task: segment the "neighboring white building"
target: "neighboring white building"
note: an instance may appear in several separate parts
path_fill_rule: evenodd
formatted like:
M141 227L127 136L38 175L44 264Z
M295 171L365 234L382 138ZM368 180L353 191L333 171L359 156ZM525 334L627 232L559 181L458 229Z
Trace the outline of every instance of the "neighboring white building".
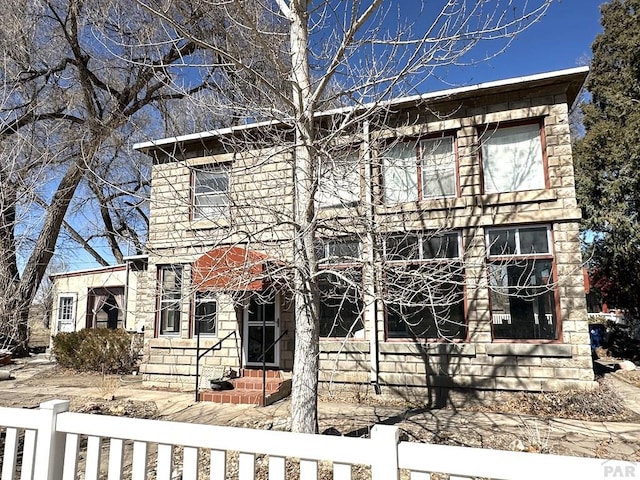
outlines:
M115 329L120 328L130 331L143 331L143 325L136 321L135 313L140 273L146 270L146 256L126 257L126 263L113 266L59 273L50 276L54 286L54 306L50 325L52 337L60 332L71 332L86 328L106 328Z

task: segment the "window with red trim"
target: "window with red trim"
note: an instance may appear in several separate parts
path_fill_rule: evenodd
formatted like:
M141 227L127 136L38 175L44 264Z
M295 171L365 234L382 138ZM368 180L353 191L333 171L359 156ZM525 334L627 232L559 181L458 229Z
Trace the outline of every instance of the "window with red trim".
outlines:
M485 193L495 193L542 189L546 188L545 167L540 123L507 126L496 128L488 128L483 134L481 140L484 189Z
M493 335L494 339L547 340L558 339L557 317L555 295L556 288L553 276L553 264L554 258L551 246L551 232L549 226L532 226L526 227L489 229L486 234L488 257L488 267Z
M384 200L388 205L432 198L453 197L457 195L457 179L455 149L455 140L453 136L444 136L410 141L398 141L389 146L384 155Z

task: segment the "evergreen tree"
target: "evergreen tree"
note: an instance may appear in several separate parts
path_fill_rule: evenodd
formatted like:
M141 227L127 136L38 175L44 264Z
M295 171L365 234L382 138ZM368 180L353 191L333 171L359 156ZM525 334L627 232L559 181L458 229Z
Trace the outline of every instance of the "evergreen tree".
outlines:
M590 270L607 304L628 310L632 318L638 319L640 311L640 193L640 0L613 0L601 6L601 22L604 30L595 40L592 46L593 55L590 74L587 85L591 100L583 106L585 135L576 145L575 152L578 197L583 209L584 227L593 240L590 246Z

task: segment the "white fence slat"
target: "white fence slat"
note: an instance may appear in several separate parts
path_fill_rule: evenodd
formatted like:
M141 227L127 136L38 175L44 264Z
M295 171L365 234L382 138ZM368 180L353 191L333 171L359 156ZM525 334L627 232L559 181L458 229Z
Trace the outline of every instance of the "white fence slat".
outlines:
M288 432L196 424L100 415L87 419L88 414L65 413L58 416L58 429L64 432L118 438L125 432L129 440L197 447L213 450L220 450L250 452L286 457L305 458L311 460L331 460L341 463L370 464L372 459L371 441L367 439L296 433Z
M317 480L318 476L318 465L316 460L312 460L300 459L300 480Z
M185 447L183 454L183 469L182 480L198 480L199 449L192 447Z
M109 445L108 480L122 480L122 474L124 450L124 441L121 439L111 439Z
M162 444L157 445L157 453L156 476L157 480L171 480L172 476L173 466L173 455L174 449L172 445Z
M411 472L410 476L411 480L429 480L432 478L431 477L430 473L422 472Z
M210 480L226 480L226 462L227 452L224 450L210 450Z
M65 441L65 449L62 480L76 480L77 473L77 463L79 446L80 436L76 434L67 434Z
M86 463L85 476L86 480L98 480L100 473L101 455L102 439L98 436L90 436L87 440L87 446Z
M13 480L15 475L18 445L18 428L6 428L5 433L5 443L3 456L2 473L2 480Z
M147 442L134 441L133 452L132 475L132 480L146 480L147 475L148 457L148 446Z
M370 437L372 441L372 445L373 455L371 463L371 480L399 480L399 465L398 456L399 428L388 425L374 425L371 431Z
M8 427L22 429L36 429L41 426L42 419L46 417L46 413L44 413L39 410L19 408L4 407L0 407L0 425L4 427Z
M238 480L255 480L255 453L248 453L240 452L239 457L238 463L239 473Z
M26 430L24 433L24 440L22 452L21 472L20 476L21 480L32 480L34 471L35 463L36 437L36 430Z
M521 452L516 452L454 446L401 442L398 447L400 468L421 472L440 472L464 477L515 478L521 480L547 478L557 478L560 472L571 472L571 477L582 480L595 479L601 480L605 472L605 464L612 471L619 467L624 472L631 462Z
M57 431L56 426L58 415L69 410L70 402L65 400L51 400L40 404L38 411L40 418L37 432L36 457L39 460L34 464L33 480L58 480L62 477L64 453L65 434Z
M285 480L286 470L286 458L283 457L269 456L268 462L268 466L269 480Z
M351 480L351 465L347 464L333 463L333 480Z

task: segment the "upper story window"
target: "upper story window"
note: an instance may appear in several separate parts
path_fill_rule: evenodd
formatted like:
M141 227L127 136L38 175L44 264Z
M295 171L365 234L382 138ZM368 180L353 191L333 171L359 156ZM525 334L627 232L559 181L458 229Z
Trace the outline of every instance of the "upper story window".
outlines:
M331 157L324 158L319 169L318 187L316 193L316 200L319 207L334 207L347 206L356 204L360 201L361 187L361 173L359 157L359 151L356 149L342 149L337 152Z
M542 189L546 188L545 164L543 152L543 141L540 123L529 124L496 128L489 128L482 136L482 162L485 193L495 193Z
M551 230L549 226L539 226L493 229L488 230L486 234L493 337L496 339L553 340L558 338L558 327L556 305L556 292L557 286L554 280L554 257L551 245Z
M193 169L193 183L194 187L193 202L193 216L194 220L204 220L202 219L214 220L227 217L229 210L230 165L226 163L220 164L202 166Z
M209 292L195 292L194 330L195 334L210 335L216 335L217 319L217 297L215 293Z
M394 143L385 153L384 162L384 192L385 204L401 203L432 198L451 197L457 195L457 184L455 143L453 135L434 138L430 138L418 141L406 141Z
M158 267L159 297L159 309L158 328L157 332L161 335L175 335L179 334L180 330L182 295L182 265L164 265Z

